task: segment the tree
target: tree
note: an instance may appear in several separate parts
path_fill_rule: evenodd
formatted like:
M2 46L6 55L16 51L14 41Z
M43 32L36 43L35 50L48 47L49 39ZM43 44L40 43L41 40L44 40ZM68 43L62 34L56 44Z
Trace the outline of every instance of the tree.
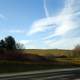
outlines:
M0 40L0 48L5 48L5 42L2 38L2 40Z
M16 48L19 49L24 49L24 45L20 43L16 43Z
M80 51L80 45L78 44L77 44L74 49L75 50L76 50Z
M80 57L80 44L77 44L74 49L73 48L74 54L73 53L74 57Z
M11 36L6 37L3 41L3 39L1 40L0 41L0 50L4 49L9 50L18 50L16 49L20 50L18 49L24 49L24 45L20 43L17 43L13 37Z
M2 38L2 40L0 40L0 52L3 53L5 52L5 42Z
M16 48L16 43L15 39L11 36L9 36L5 38L5 45L7 50L15 50Z

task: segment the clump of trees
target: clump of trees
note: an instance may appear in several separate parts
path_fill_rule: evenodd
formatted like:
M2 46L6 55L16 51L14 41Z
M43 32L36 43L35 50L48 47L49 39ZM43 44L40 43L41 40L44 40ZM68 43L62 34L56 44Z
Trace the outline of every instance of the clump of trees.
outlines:
M5 50L13 50L22 49L23 48L22 44L16 42L14 38L12 36L9 36L5 37L5 39L0 40L0 50L4 51Z
M72 55L75 57L80 57L80 44L77 44L73 50L74 54Z
M74 50L80 51L80 44L79 44L75 46Z

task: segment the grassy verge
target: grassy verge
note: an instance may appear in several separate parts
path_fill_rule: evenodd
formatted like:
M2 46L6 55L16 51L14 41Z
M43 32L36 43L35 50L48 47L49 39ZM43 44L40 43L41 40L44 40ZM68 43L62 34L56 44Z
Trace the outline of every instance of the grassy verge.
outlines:
M22 72L32 71L36 70L40 70L53 69L57 69L60 68L58 69L63 68L67 68L78 67L79 65L65 64L39 64L41 63L33 64L26 64L14 62L1 61L0 64L0 74L5 73L9 73Z

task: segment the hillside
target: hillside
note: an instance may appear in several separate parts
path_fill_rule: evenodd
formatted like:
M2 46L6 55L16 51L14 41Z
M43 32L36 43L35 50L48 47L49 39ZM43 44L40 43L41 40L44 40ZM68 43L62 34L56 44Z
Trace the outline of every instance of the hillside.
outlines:
M0 73L9 73L18 72L22 72L36 70L48 69L63 68L77 67L80 66L80 64L79 66L80 62L78 64L75 60L74 62L72 58L72 61L70 57L70 59L66 56L64 55L68 53L65 53L69 51L67 50L68 51L62 50L38 50L34 49L36 50L32 49L30 50L29 48L28 50L24 50L12 51L7 51L3 53L0 52Z
M67 50L55 49L25 49L24 52L27 53L35 54L44 56L49 55L64 55L68 56L71 52L71 50Z

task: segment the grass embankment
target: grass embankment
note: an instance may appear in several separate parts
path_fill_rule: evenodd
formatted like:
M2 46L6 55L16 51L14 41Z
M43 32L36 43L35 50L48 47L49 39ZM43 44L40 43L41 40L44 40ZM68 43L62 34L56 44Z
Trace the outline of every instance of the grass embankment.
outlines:
M24 64L20 62L16 62L10 61L11 62L7 61L0 61L0 74L6 73L10 73L23 72L31 71L40 70L53 69L67 68L78 67L78 65L64 64L60 65L62 64L39 64L41 63L33 64L27 64L29 63L25 64Z

